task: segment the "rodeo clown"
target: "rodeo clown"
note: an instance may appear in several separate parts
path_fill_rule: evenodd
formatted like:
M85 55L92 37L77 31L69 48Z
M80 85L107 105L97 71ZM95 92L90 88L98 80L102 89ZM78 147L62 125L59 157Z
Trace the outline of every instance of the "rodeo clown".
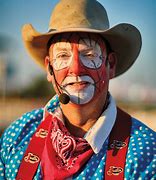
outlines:
M139 30L131 24L122 23L110 28L106 11L102 5L96 0L60 0L54 9L51 16L49 26L49 31L45 33L40 33L34 29L31 24L26 24L22 29L22 35L25 47L33 59L44 68L47 73L47 79L54 87L56 94L47 104L44 108L34 110L25 114L20 118L11 124L5 131L1 138L0 163L0 179L16 180L64 180L68 179L124 180L152 180L156 179L156 133L145 125L117 107L114 99L109 91L109 81L114 78L126 72L133 64L136 60L140 52L142 42Z

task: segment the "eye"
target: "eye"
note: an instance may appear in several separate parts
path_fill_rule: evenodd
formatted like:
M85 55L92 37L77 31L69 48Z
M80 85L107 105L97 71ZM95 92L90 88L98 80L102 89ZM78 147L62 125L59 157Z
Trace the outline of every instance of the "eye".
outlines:
M88 58L91 59L98 57L97 56L97 54L92 52L90 52L83 55L83 56Z
M61 52L56 55L56 59L61 60L65 60L71 56L70 53L65 52Z

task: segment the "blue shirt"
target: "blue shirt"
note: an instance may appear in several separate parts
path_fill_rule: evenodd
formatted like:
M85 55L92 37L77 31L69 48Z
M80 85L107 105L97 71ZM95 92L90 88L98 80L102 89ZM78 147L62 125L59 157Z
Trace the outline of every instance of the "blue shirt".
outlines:
M1 138L0 147L0 180L6 179L8 180L12 180L16 177L22 158L31 138L41 121L44 115L44 109L39 109L31 111L25 114L19 119L14 122L8 127L4 133ZM131 135L126 159L125 172L125 180L137 180L135 179L144 180L156 180L156 133L151 129L136 119L132 118L132 124ZM96 151L93 155L83 168L72 177L72 179L95 179L99 180L104 178L104 172L108 140L108 136L97 153ZM49 112L54 112L58 108L59 104L58 97L56 96L49 102L46 108ZM39 166L34 178L37 180L42 179L42 174L40 166Z

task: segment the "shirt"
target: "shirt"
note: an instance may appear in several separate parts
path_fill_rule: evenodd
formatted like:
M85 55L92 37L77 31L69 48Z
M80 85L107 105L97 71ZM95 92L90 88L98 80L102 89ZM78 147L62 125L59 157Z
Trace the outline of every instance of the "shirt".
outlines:
M36 129L41 122L44 116L44 109L41 108L25 114L20 118L14 122L8 127L4 133L1 138L0 147L0 179L6 179L11 180L15 179L20 164L25 151L28 145L30 140ZM139 121L132 117L132 124L131 135L127 155L126 159L125 172L125 180L139 179L142 180L149 179L153 180L156 179L156 133L151 129ZM72 177L72 179L104 179L104 171L106 156L109 134L112 128L116 118L116 106L114 101L112 97L110 97L110 102L108 108L104 111L100 117L94 125L86 134L84 138L88 141L92 148L95 153L93 155L83 168ZM47 110L52 113L56 113L58 108L60 107L59 101L57 96L53 97L45 107L46 111ZM34 178L37 180L42 179L42 174L40 166L39 166Z

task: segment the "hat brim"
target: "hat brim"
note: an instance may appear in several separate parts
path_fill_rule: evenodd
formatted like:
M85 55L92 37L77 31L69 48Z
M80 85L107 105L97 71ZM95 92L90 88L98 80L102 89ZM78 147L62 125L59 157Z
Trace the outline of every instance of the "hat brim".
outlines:
M55 30L55 29L47 33L40 33L35 30L31 24L27 24L23 26L22 31L22 35L25 46L27 50L30 55L41 67L45 68L44 63L45 56L47 55L47 44L50 38L54 35L67 32L80 32L97 33L101 34L110 44L113 51L116 52L117 56L117 61L116 72L115 77L120 75L127 71L132 65L136 60L140 52L142 43L141 36L141 35L138 29L134 26L130 24L124 23L115 26L109 29L103 31L101 30L92 29L88 28L71 28L60 30Z

